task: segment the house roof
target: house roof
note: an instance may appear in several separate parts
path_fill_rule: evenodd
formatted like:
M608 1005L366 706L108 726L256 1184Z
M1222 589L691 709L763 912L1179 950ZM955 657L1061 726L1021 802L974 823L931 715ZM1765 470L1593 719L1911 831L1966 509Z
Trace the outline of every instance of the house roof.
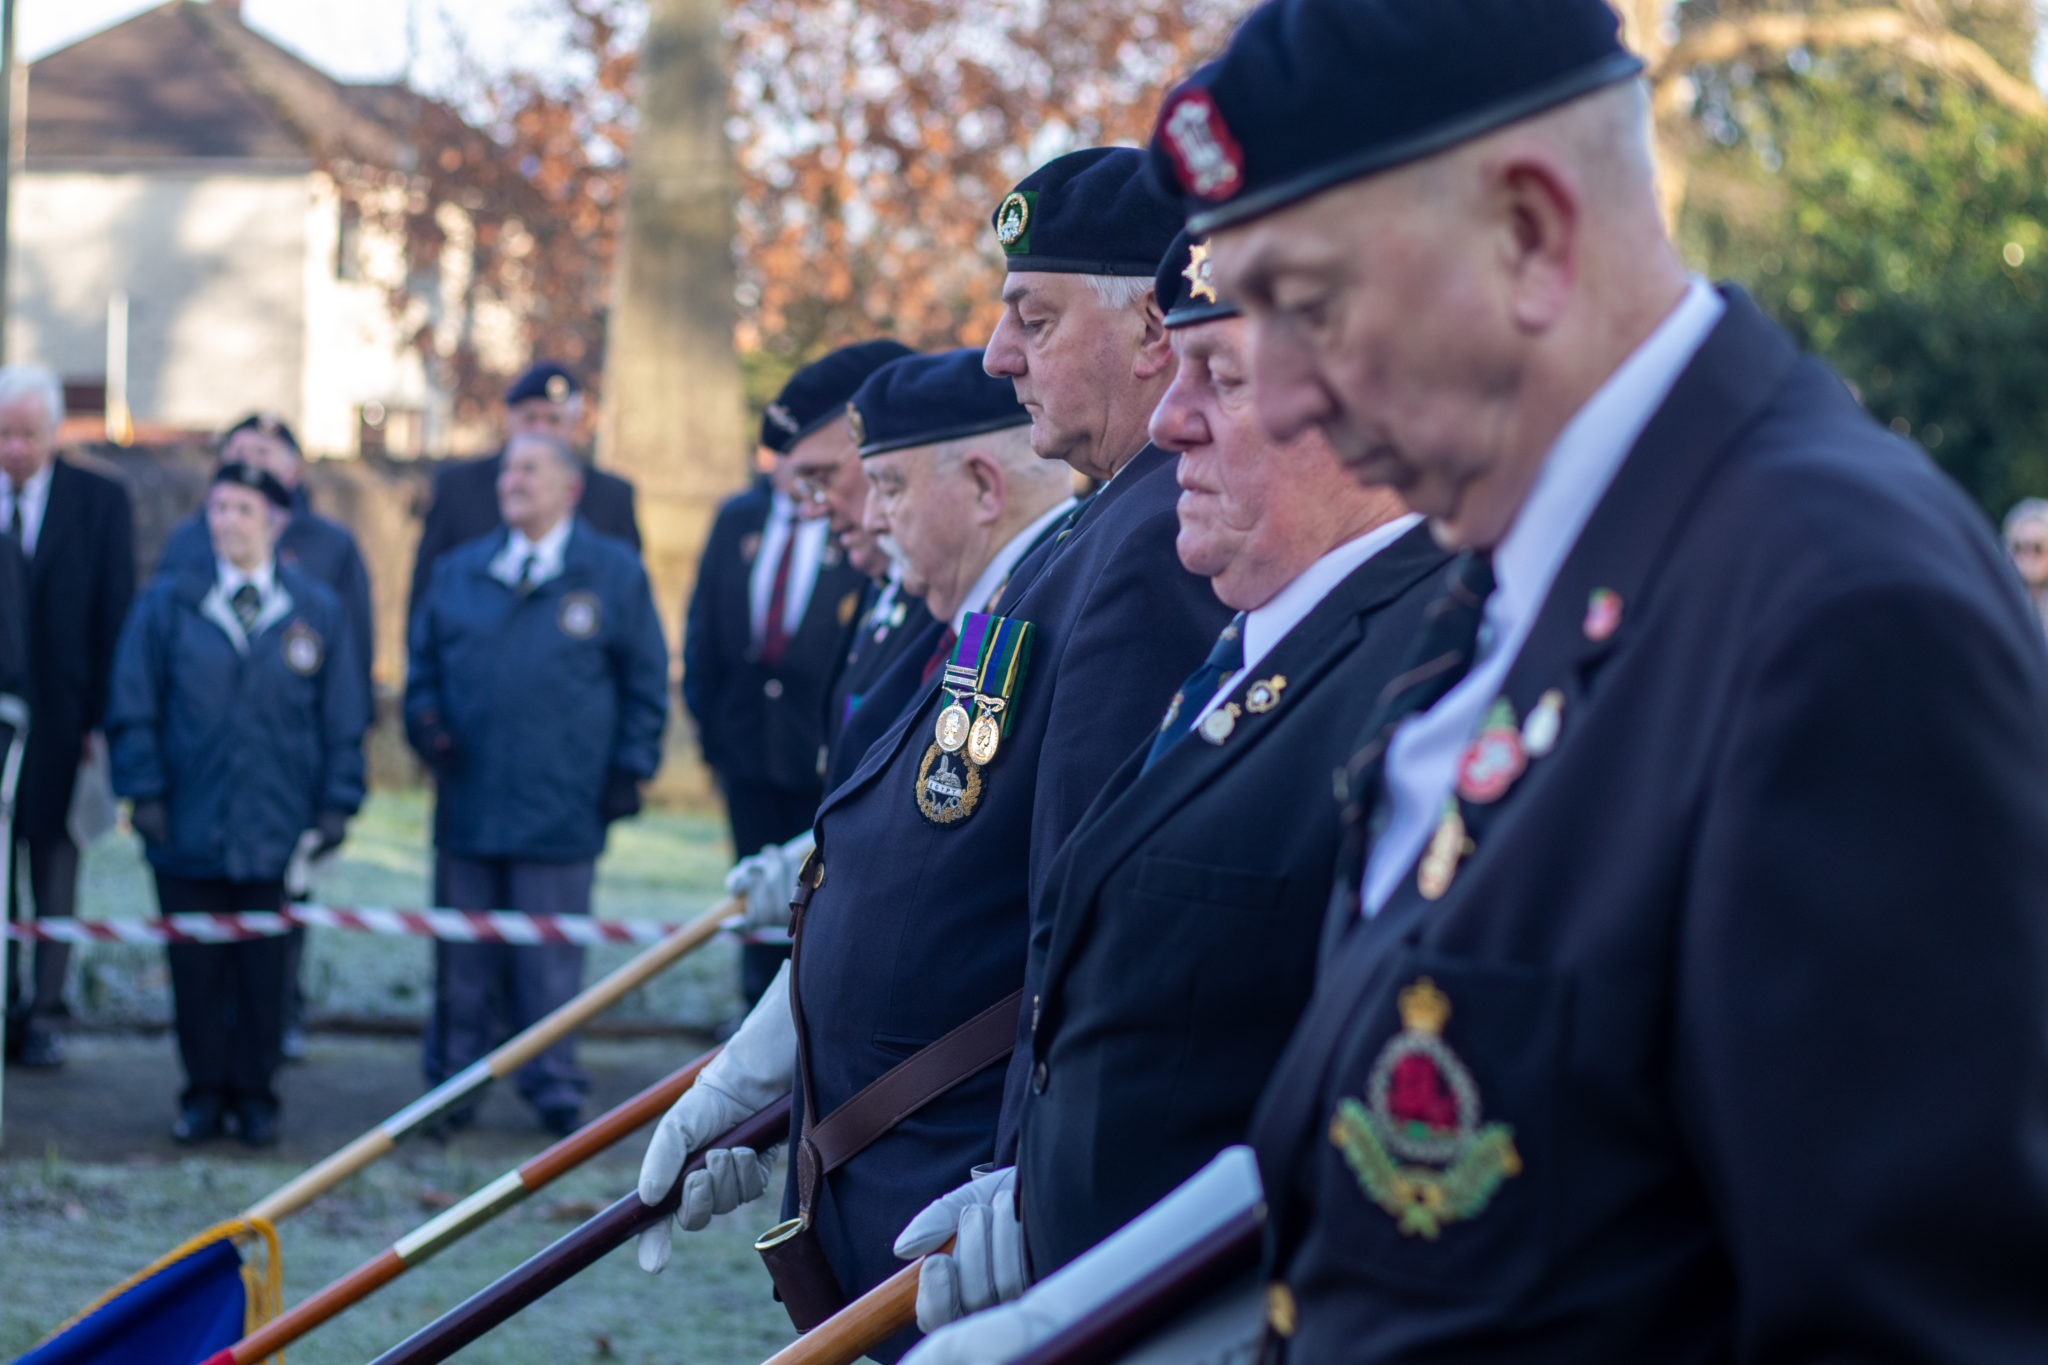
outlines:
M199 159L311 160L330 154L384 166L401 165L408 156L405 134L418 97L398 86L345 86L241 23L237 5L171 0L42 58L29 67L26 150L29 161Z

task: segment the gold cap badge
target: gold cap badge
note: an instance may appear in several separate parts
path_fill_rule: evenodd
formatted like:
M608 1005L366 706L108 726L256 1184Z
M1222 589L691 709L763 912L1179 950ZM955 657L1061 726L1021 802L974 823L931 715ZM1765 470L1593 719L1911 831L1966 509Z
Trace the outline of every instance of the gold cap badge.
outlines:
M1182 272L1184 278L1189 282L1191 299L1213 303L1218 302L1218 295L1212 284L1211 265L1209 258L1210 246L1205 241L1192 245L1189 264Z
M867 442L867 438L864 419L860 411L852 402L848 402L846 409L846 419L856 445L864 446Z

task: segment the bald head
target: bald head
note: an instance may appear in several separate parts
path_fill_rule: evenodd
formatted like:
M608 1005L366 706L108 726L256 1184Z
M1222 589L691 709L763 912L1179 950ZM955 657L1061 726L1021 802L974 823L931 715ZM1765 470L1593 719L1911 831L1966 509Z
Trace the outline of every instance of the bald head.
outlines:
M1415 163L1349 183L1213 235L1210 258L1217 287L1244 307L1260 417L1278 440L1318 428L1360 481L1392 486L1452 544L1493 545L1505 534L1562 426L1679 301L1687 277L1662 228L1649 149L1648 110L1640 85L1625 81Z

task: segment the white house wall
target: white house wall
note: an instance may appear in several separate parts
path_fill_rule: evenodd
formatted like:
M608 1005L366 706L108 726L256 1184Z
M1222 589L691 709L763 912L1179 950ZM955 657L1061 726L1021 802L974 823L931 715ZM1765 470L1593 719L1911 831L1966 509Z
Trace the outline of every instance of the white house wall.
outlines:
M307 414L309 232L313 178L305 168L235 171L169 165L88 170L29 169L16 181L10 273L9 355L49 365L67 379L98 381L106 374L106 306L110 290L124 287L130 298L129 403L137 423L212 431L251 409L273 410L303 428Z

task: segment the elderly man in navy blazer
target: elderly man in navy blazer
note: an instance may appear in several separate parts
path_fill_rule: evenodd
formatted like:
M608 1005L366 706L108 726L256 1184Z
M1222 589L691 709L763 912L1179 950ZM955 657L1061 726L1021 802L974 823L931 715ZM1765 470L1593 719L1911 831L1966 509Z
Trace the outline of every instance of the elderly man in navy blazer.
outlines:
M1319 426L1361 479L1391 481L1459 554L1414 656L1340 773L1349 833L1315 992L1250 1130L1267 1214L1269 1356L1298 1362L2021 1362L2048 1358L2048 651L1983 517L1920 451L1889 434L1740 292L1687 274L1661 222L1639 64L1600 0L1280 0L1254 12L1217 65L1168 97L1154 144L1210 240L1218 289L1245 307L1259 411L1276 436ZM1003 1359L1014 1348L970 1351L970 1328L1043 1330L1035 1308L1073 1288L1049 1278L1015 1303L949 1329L961 1334L930 1359ZM1113 1294L1121 1275L1102 1261L1086 1268Z

